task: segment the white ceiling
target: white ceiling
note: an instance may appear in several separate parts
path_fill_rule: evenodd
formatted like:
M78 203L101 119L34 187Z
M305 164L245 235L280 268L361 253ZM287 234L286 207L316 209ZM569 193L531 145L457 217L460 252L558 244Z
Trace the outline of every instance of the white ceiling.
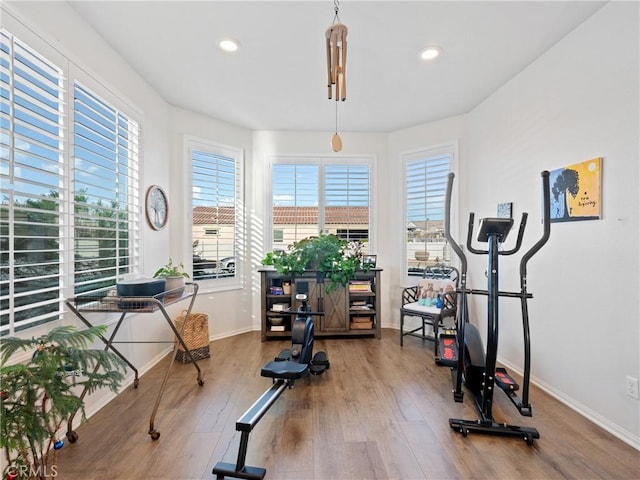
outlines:
M88 1L68 2L168 103L254 130L334 131L336 120L336 101L327 99L325 45L323 36L335 17L333 0L315 1ZM338 104L338 131L388 132L468 112L497 90L606 3L601 1L495 1L342 1L339 5L339 19L348 27L347 100ZM417 56L422 47L433 43L442 47L444 52L434 63L421 63ZM243 47L233 56L217 49L218 40L228 36L238 39Z

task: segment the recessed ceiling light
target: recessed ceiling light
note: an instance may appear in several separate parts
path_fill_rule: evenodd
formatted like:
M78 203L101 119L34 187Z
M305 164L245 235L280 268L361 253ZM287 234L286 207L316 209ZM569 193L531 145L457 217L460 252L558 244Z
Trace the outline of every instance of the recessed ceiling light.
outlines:
M432 60L436 58L441 54L442 50L442 48L437 46L429 46L420 51L419 56L421 60L427 61Z
M240 47L240 43L236 40L226 38L228 39L224 39L219 42L219 46L223 51L228 52L236 52Z

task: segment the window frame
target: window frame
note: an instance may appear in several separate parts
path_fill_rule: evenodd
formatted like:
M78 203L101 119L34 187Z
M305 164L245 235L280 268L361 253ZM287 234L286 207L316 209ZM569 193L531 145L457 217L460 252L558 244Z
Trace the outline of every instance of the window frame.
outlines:
M116 111L116 125L121 115L125 115L129 121L133 121L137 126L137 143L133 146L137 151L137 158L131 161L135 166L127 172L127 176L132 182L128 184L127 193L127 215L132 219L127 221L130 227L127 238L128 252L126 256L129 260L127 273L120 272L121 265L118 260L116 267L116 281L125 275L141 273L143 263L142 246L142 234L145 221L142 212L145 194L142 188L141 175L143 159L141 152L142 148L142 135L141 114L131 114L133 110L81 70L75 71L73 66L69 68L73 75L69 85L72 90L69 96L70 108L70 140L69 163L68 167L71 171L67 177L70 181L70 188L74 195L69 211L71 220L70 225L70 235L74 242L80 239L71 234L75 231L76 216L74 212L76 191L74 186L76 169L75 162L74 142L75 136L75 110L73 106L76 85L92 96L94 100L107 103L109 107ZM74 257L71 261L70 273L75 276L75 246L74 248ZM115 160L115 171L119 166L119 159ZM72 291L70 296L79 295ZM120 134L116 133L116 143ZM122 258L118 253L117 260ZM74 291L76 286L74 280L73 285Z
M408 285L415 284L416 280L421 276L409 275L408 243L407 238L408 195L407 188L408 167L411 162L422 159L426 160L447 155L449 156L449 172L456 172L458 169L458 141L451 141L444 143L405 151L400 153L402 168L401 190L402 194L401 203L402 209L401 222L399 242L402 245L400 263L400 270L403 284ZM454 238L457 238L457 231L456 224L458 204L458 193L459 189L452 191L451 208L451 220L450 224ZM451 256L448 264L456 266L457 260L452 251Z
M15 324L11 314L14 307L10 302L8 308L10 314L9 327L3 331L2 336L17 336L23 338L42 335L64 322L69 313L65 306L65 301L75 295L75 245L74 228L75 218L74 207L75 203L74 174L75 170L74 139L75 135L74 120L74 90L76 83L89 89L92 94L134 122L138 128L138 136L136 169L133 173L137 180L139 189L143 158L142 151L142 124L143 116L138 108L122 95L111 89L102 81L93 77L48 42L13 17L8 10L0 10L6 14L3 20L2 29L40 57L58 67L62 73L61 95L63 99L60 105L61 129L59 145L59 167L60 171L58 191L62 199L57 213L60 218L58 225L58 238L60 243L58 261L60 282L58 288L58 313L56 318L42 324L31 326L26 325L18 331L20 324ZM127 204L128 211L134 214L135 229L130 234L132 244L128 250L135 249L135 254L139 255L142 242L142 224L139 206L141 199L137 198ZM139 274L143 262L141 257L136 265L129 271L133 274ZM9 163L13 162L12 143L9 143ZM10 257L9 266L14 262ZM14 280L10 275L9 282ZM14 188L9 184L8 189Z
M375 168L376 162L376 156L372 154L343 154L329 157L324 154L275 154L268 157L268 171L265 177L265 190L267 197L265 204L265 225L271 226L264 231L264 241L265 251L273 251L274 246L273 241L273 169L275 164L310 164L319 166L318 185L318 203L324 207L328 206L322 202L325 198L325 173L324 166L329 165L367 165L369 175L368 181L369 195L369 226L368 253L374 254L377 242L376 213L376 205L374 197L376 182ZM325 220L325 211L323 207L318 213L318 220L322 232L326 233Z
M187 222L185 226L185 245L192 247L193 239L193 171L192 153L195 150L217 156L221 156L234 159L235 163L235 182L236 192L234 205L235 209L235 274L229 277L225 277L197 280L202 293L242 289L244 282L245 232L244 177L244 149L224 144L211 140L191 135L183 135L185 166L188 166L185 185L185 205L188 209ZM190 258L185 264L193 275L193 248L189 248L186 258ZM214 236L219 237L219 232Z

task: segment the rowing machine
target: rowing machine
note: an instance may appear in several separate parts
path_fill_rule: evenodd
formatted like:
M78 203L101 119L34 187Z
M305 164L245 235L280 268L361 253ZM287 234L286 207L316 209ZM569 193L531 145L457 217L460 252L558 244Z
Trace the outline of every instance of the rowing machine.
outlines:
M273 383L236 422L236 430L241 432L240 444L236 463L218 462L212 472L218 480L228 477L233 478L255 480L263 479L266 474L266 469L261 467L254 467L245 465L249 436L253 429L264 415L286 389L293 387L295 381L310 373L314 375L321 375L330 365L325 352L318 352L313 356L314 329L312 315L307 306L307 295L298 293L295 298L302 302L292 328L292 345L290 349L285 349L273 360L264 365L261 370L261 376L273 379Z

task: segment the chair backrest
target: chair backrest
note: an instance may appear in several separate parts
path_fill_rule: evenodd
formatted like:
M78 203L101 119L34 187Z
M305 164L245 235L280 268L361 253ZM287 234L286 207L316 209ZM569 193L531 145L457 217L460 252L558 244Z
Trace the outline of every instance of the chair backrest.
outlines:
M458 286L458 279L459 277L457 269L451 267L448 278L427 278L420 280L417 286L417 293L418 301L421 299L426 299L428 304L430 298L434 305L437 298L439 295L443 302L442 309L450 309L456 307L456 290Z
M456 290L458 286L459 278L459 272L455 267L443 266L436 275L421 279L418 284L413 286L404 288L402 294L402 305L418 302L422 294L427 292L430 284L436 295L441 291L446 293L443 298L444 302L444 308L449 309L455 307L456 303ZM451 286L453 286L453 292L451 293Z

